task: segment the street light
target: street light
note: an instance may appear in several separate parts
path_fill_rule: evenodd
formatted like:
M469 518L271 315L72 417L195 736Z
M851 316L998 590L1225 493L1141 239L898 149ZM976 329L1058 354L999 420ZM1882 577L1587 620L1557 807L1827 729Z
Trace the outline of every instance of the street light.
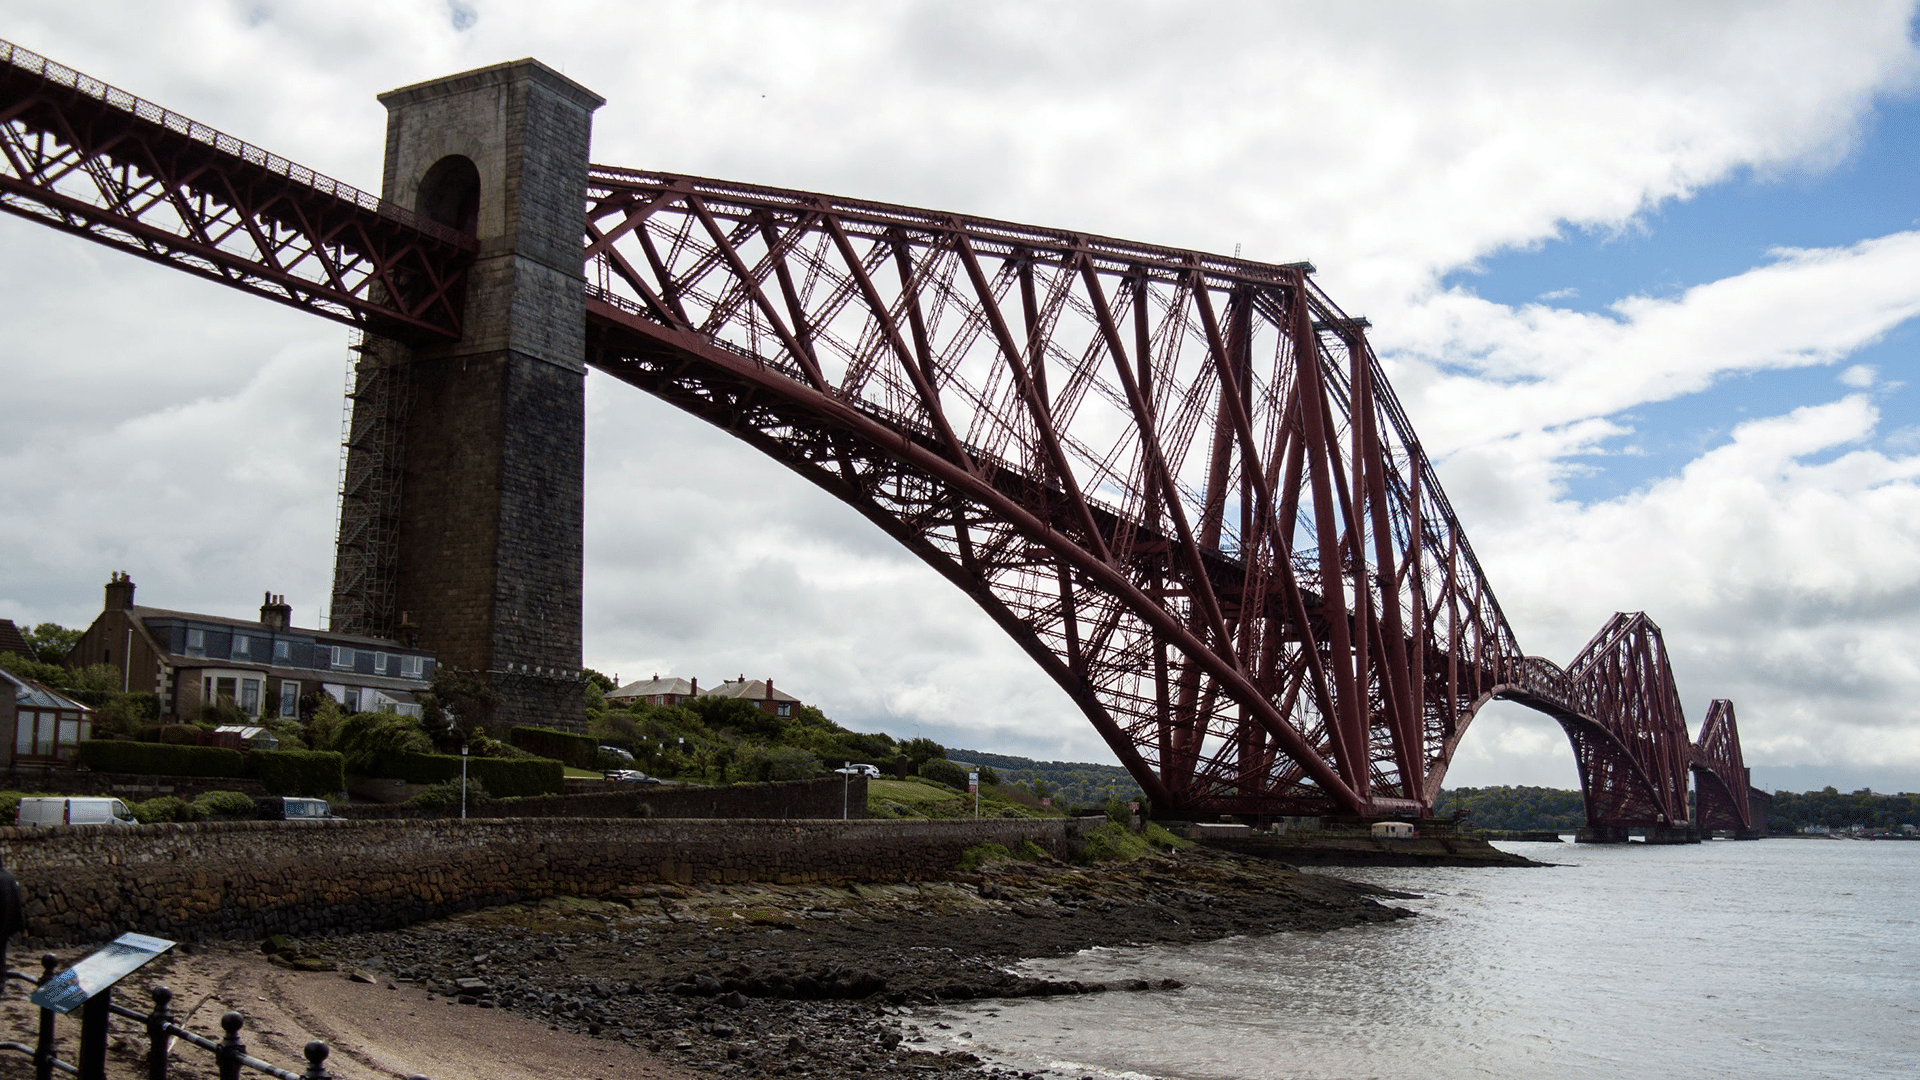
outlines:
M461 750L462 765L461 782L461 817L463 821L467 818L467 763L469 751L468 745L463 743Z

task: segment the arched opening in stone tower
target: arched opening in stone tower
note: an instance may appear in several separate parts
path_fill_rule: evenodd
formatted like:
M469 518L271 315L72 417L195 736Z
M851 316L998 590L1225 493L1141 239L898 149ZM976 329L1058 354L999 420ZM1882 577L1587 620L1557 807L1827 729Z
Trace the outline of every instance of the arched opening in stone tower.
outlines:
M478 169L469 158L461 155L450 155L442 158L428 169L421 182L416 203L416 210L434 222L472 234L477 234L480 186Z

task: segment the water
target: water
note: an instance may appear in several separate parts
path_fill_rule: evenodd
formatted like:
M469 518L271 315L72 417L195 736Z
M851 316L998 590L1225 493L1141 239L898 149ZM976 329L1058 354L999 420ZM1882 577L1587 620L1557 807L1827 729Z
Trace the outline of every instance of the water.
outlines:
M1404 903L1423 917L1323 934L1291 933L1186 946L1090 950L1071 958L1027 963L1023 973L1086 980L1172 977L1188 984L1183 991L984 1003L939 1014L949 1031L926 1025L926 1034L1026 1070L1123 1077L1450 1080L1457 1078L1841 1078L1920 1077L1920 843L1769 840L1668 847L1501 844L1507 850L1563 865L1547 869L1371 868L1335 872L1425 897Z

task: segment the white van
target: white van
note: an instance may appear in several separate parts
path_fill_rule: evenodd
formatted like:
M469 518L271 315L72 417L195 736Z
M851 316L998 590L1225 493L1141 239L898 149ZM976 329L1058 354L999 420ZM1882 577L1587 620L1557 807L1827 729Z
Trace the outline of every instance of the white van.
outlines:
M136 821L125 803L119 799L108 797L25 797L20 800L15 824L24 827L67 825L135 825Z

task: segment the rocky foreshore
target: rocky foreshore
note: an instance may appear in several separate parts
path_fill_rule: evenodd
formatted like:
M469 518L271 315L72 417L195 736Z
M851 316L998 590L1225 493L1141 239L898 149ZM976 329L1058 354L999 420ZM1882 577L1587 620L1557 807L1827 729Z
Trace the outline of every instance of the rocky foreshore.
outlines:
M1203 851L1182 851L1117 867L1093 869L1050 863L1005 862L940 881L890 885L802 886L653 886L619 901L561 899L489 909L401 930L292 942L287 953L307 967L333 967L383 981L420 984L450 1008L505 1009L581 1035L643 1047L694 1071L724 1076L915 1077L1001 1071L965 1052L936 1050L900 1019L915 1008L968 1000L1056 994L1178 992L1172 983L1085 984L1016 977L1006 969L1018 960L1066 955L1088 947L1194 941L1286 930L1322 930L1401 918L1411 913L1384 902L1401 895L1263 860Z

